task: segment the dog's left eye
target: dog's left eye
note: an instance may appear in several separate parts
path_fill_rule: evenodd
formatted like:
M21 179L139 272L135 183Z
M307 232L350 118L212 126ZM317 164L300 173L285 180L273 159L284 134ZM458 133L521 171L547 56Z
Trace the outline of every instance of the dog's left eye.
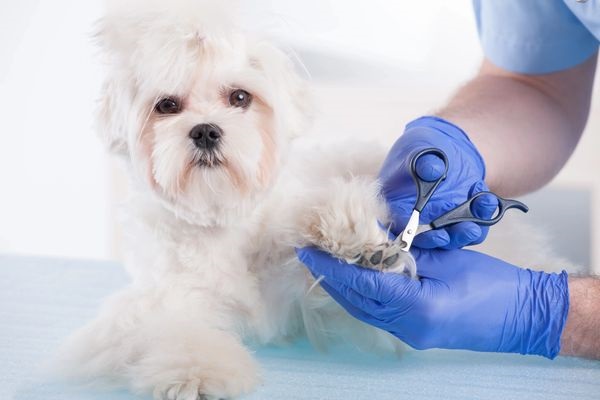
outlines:
M180 112L180 105L177 99L172 98L163 98L156 104L155 109L158 113L163 114L174 114Z
M237 89L230 93L229 102L231 106L242 108L248 108L252 101L252 95L246 91L242 89Z

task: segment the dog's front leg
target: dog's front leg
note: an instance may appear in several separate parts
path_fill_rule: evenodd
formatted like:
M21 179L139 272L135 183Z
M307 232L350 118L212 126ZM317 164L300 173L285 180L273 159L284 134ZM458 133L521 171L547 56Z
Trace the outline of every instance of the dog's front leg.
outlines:
M134 391L142 393L153 393L156 399L183 400L235 398L253 390L259 382L257 365L236 335L227 330L227 315L211 309L212 299L196 292L191 293L189 288L170 287L161 290L151 289L142 290L130 288L114 296L98 318L74 334L63 348L62 359L65 372L74 377L98 380L108 378L110 382L128 386Z
M327 186L320 186L307 193L306 199L303 203L305 211L300 214L302 218L297 218L299 231L305 244L312 244L350 263L354 263L381 271L405 273L411 276L416 276L416 265L411 255L401 249L399 243L391 239L383 224L389 219L387 207L384 200L379 194L379 186L374 177L331 178Z

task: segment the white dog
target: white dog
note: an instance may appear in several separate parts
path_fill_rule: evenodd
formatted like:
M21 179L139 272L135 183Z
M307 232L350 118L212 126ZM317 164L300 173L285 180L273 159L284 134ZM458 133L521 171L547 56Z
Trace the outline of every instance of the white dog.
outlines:
M309 291L315 280L295 258L294 246L315 244L346 260L415 275L414 261L388 244L388 237L376 221L386 221L386 206L378 196L376 173L386 154L376 146L353 142L334 149L290 147L291 142L306 130L310 121L310 105L305 84L296 74L288 57L269 43L242 33L222 2L184 1L127 1L110 7L98 35L108 59L109 74L104 88L99 116L101 132L113 151L126 160L134 191L124 226L128 233L128 254L126 266L134 282L107 302L100 316L75 334L64 349L71 372L86 378L105 378L140 392L151 392L160 399L234 398L254 390L260 379L258 367L243 343L283 342L305 333L318 347L330 340L346 340L364 348L396 351L400 343L390 335L352 319L318 287Z

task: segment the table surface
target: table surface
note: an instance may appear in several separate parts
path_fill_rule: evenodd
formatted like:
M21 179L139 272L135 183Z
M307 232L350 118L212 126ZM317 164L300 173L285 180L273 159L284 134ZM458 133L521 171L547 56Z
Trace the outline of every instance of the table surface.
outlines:
M386 358L339 347L325 353L317 353L305 341L284 348L268 347L257 350L257 356L263 367L264 383L256 392L245 399L423 399L600 399L600 362L560 357L552 361L537 357L436 350L407 352L400 358ZM51 259L15 256L0 256L0 399L89 400L151 399L134 395L126 391L105 391L80 387L55 381L46 376L39 367L69 334L94 316L103 298L127 284L127 277L119 264L109 262Z

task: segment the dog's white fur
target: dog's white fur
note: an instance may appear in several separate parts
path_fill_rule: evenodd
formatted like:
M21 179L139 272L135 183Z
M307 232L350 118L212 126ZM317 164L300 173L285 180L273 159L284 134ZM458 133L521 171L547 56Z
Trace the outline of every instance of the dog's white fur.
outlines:
M99 317L75 334L65 346L66 365L72 367L71 373L88 378L106 378L140 392L152 392L161 399L233 398L252 391L260 381L258 366L242 343L286 342L304 333L319 347L331 340L346 340L364 348L397 351L399 343L388 335L351 318L318 287L309 291L314 279L295 257L294 246L315 243L350 261L361 252L388 240L376 221L386 221L387 208L379 198L375 177L386 152L374 144L347 143L331 148L308 148L290 144L310 126L310 101L304 81L298 77L287 56L267 42L240 32L224 1L151 1L114 2L101 22L99 38L107 58L109 73L102 97L99 118L101 134L112 150L126 161L134 191L123 226L127 229L127 266L133 284L107 301ZM219 152L219 166L197 165L198 151L187 134L200 122L218 125L225 131ZM153 107L163 96L174 96L184 101L180 114L158 115ZM254 100L246 110L230 106L227 101L229 93L238 87L250 92ZM411 269L410 258L400 261ZM507 258L516 253L514 246Z

